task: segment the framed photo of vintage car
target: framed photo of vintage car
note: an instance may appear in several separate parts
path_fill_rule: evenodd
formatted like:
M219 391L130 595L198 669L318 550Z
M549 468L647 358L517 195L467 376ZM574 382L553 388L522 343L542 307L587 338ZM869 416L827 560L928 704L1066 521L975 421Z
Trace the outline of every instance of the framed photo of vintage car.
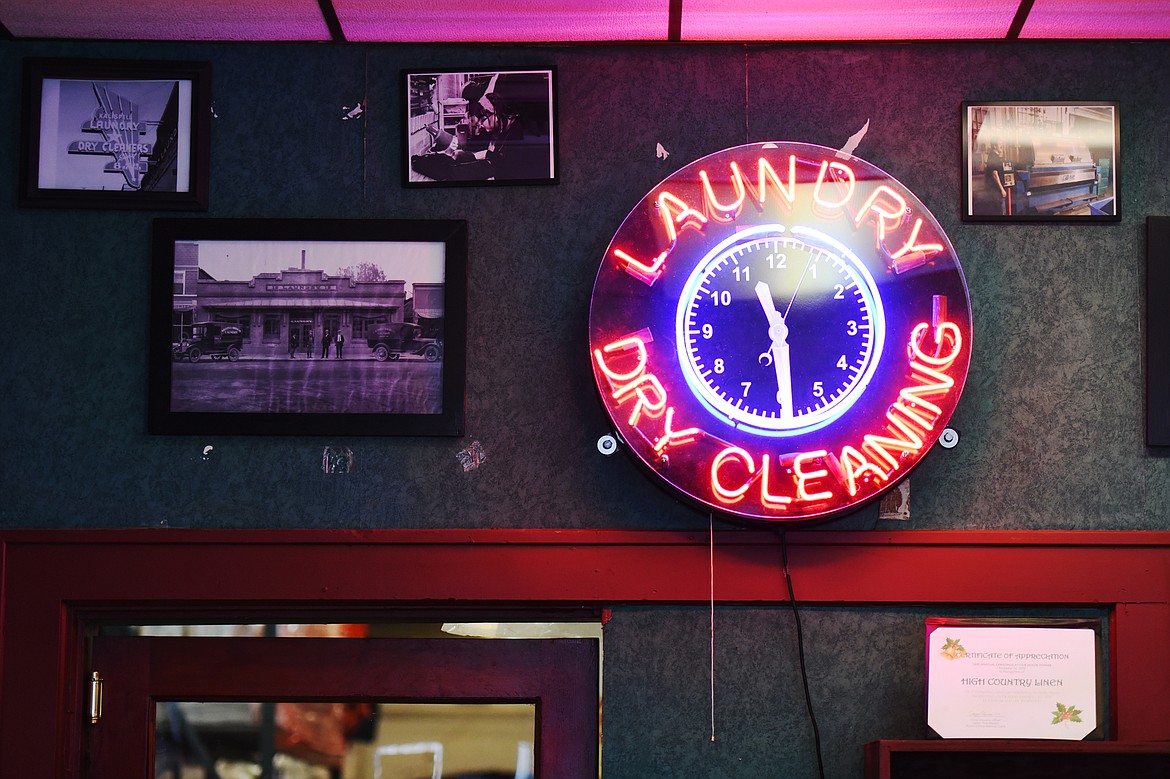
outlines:
M174 210L207 210L208 202L211 67L208 62L174 61L132 61L30 58L24 61L23 118L19 205L32 206Z
M465 374L467 225L459 220L156 219L153 230L148 430L161 434L370 435L455 436L463 435Z
M960 215L966 221L997 222L1040 221L1085 223L1120 221L1118 103L1085 101L1081 102L971 102L963 104L963 207Z
M520 184L553 184L558 182L554 73L553 69L537 70L471 71L403 71L403 180L406 187L515 185Z

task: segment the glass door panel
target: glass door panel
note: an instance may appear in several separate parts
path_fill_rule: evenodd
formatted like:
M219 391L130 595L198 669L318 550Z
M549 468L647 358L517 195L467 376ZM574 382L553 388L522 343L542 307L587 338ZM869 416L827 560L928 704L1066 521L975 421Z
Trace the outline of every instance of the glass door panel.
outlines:
M304 779L446 779L477 777L533 779L536 708L534 703L485 703L453 704L313 702L167 702L156 703L154 730L154 779L221 779L271 776Z

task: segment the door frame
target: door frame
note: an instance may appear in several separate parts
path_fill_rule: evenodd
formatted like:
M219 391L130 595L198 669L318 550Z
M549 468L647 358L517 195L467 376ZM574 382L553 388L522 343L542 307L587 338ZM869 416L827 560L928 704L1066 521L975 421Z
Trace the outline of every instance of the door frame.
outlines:
M343 701L417 703L532 703L536 706L534 754L537 776L570 779L596 779L598 767L599 642L593 639L491 641L450 639L404 639L136 637L94 637L91 667L103 676L102 717L90 730L88 779L121 779L152 776L153 734L156 701Z
M86 639L102 624L226 622L257 623L322 621L374 622L389 612L593 610L624 604L707 604L711 598L712 562L718 604L787 604L780 534L734 530L714 532L571 530L132 530L0 530L0 776L79 777L86 719ZM1170 740L1170 719L1148 716L1170 698L1170 668L1162 648L1170 645L1170 531L825 531L809 530L783 535L797 599L803 604L1065 607L1096 606L1110 610L1110 738L1128 741ZM24 757L31 753L53 757L33 775Z

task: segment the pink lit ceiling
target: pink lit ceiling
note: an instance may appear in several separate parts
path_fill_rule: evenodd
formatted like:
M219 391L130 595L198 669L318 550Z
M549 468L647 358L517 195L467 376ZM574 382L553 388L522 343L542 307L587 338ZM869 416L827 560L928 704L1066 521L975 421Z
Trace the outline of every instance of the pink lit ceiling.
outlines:
M0 6L0 38L130 39L161 40L433 42L740 41L945 40L1023 38L1102 39L1170 39L1170 0L847 0L497 0L488 3L463 0L81 0L6 0Z

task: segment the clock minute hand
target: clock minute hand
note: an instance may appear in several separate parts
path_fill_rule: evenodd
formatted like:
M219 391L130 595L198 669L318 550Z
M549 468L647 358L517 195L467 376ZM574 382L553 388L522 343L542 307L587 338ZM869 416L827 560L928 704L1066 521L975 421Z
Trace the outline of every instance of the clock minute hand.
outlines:
M780 408L781 419L791 419L793 412L793 403L790 352L787 341L788 329L783 315L777 309L770 288L766 282L760 281L754 288L769 323L768 333L771 344L769 349L774 366L777 380L777 389L776 398Z

